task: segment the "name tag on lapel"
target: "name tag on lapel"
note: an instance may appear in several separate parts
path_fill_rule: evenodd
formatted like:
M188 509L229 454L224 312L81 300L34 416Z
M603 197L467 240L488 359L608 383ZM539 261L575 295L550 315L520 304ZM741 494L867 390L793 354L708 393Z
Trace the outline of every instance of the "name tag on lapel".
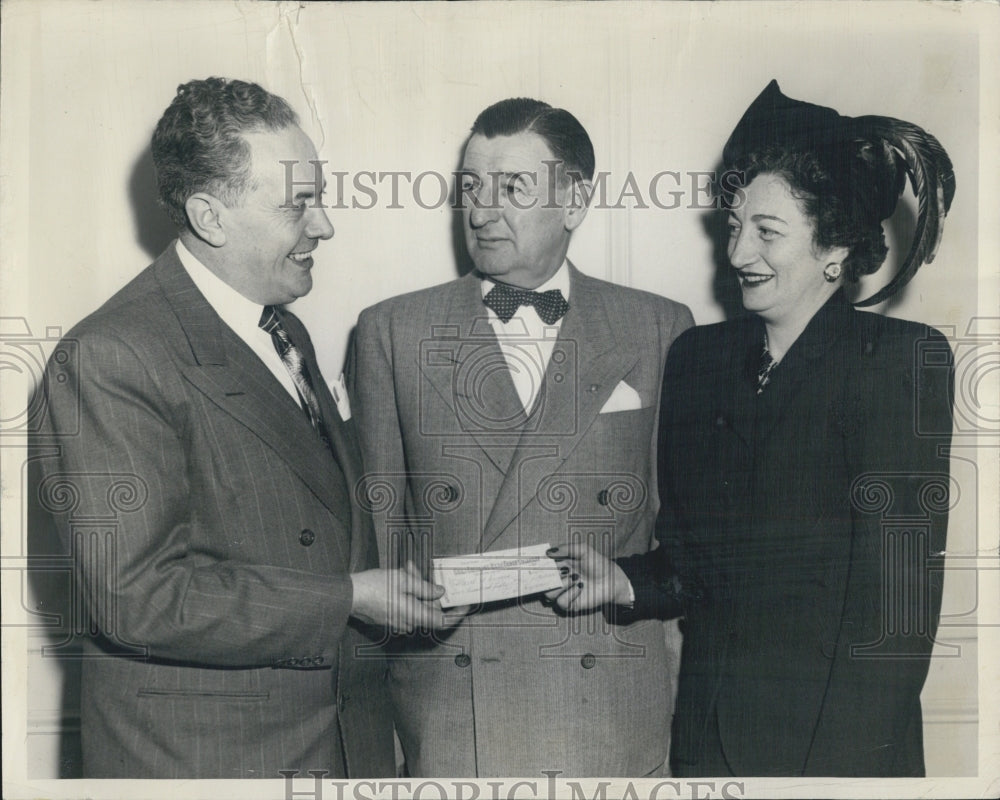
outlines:
M351 412L349 398L343 373L341 373L337 379L329 383L329 387L342 420L345 422L351 419Z

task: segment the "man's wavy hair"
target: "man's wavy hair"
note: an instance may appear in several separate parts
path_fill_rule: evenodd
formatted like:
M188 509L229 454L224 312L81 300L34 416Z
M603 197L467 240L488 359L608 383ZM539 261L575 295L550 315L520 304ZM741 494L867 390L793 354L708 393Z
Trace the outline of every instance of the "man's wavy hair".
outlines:
M511 98L497 102L481 112L473 124L471 132L489 138L514 135L524 132L533 132L543 139L563 168L567 177L590 181L593 177L595 166L595 157L592 143L581 123L569 112L563 109L555 108L544 102L527 98Z
M277 131L298 123L298 117L286 101L253 83L213 77L203 80L193 80L179 86L175 97L160 119L153 134L151 146L160 203L174 223L181 229L188 223L184 204L193 193L206 192L229 204L238 205L253 186L250 147L242 134L264 130Z

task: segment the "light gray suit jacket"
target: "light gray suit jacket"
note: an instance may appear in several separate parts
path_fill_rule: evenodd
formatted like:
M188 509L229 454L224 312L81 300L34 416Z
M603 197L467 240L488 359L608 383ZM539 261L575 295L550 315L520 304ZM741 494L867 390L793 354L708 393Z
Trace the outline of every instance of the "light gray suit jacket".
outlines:
M411 557L428 570L430 558L587 538L621 556L649 550L657 511L654 446L663 363L672 339L694 322L687 308L664 298L591 278L570 267L570 309L563 320L536 405L529 417L522 408L481 299L480 280L475 273L447 284L388 300L361 313L350 370L367 481L367 500L374 514L382 558L391 565ZM627 627L608 626L600 613L572 619L559 616L536 596L481 607L448 636L408 638L394 647L389 668L398 730L410 775L535 776L552 769L571 775L646 775L664 761L668 746L672 684L662 623L650 621ZM638 392L642 408L599 414L622 380Z
M378 556L369 518L352 500L360 464L353 424L343 424L320 375L307 333L294 316L285 312L287 330L306 356L332 440L333 458L298 406L260 360L220 319L186 274L173 247L67 335L49 363L47 419L36 445L43 474L38 497L54 513L65 551L74 556L80 612L90 617L100 634L76 631L83 647L82 724L84 777L207 778L280 778L278 770L326 770L333 776L393 776L391 724L383 701L385 664L368 635L348 621L353 594L348 573L375 565Z

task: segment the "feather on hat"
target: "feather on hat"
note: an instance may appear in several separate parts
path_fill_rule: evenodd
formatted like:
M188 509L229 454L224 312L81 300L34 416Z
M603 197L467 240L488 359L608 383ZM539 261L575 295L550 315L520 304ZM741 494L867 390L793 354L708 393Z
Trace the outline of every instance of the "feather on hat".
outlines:
M723 150L723 160L728 167L737 167L748 154L776 147L814 154L828 170L839 190L876 222L887 219L895 209L907 176L918 202L917 223L909 252L889 283L869 298L858 302L856 306L870 306L887 299L908 283L921 265L933 261L943 230L943 223L955 193L955 177L950 159L936 138L917 126L901 120L879 116L845 117L833 109L789 98L782 93L776 80L772 80L748 108L731 134Z

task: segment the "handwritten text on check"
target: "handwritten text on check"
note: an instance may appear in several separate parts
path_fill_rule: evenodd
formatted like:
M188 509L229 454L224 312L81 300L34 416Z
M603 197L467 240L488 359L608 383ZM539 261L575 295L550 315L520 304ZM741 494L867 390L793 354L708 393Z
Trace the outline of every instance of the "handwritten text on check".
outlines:
M433 559L434 581L446 589L440 604L445 608L469 604L473 605L538 593L558 588L563 585L555 562L545 554L550 544L541 544L528 547L461 556Z

